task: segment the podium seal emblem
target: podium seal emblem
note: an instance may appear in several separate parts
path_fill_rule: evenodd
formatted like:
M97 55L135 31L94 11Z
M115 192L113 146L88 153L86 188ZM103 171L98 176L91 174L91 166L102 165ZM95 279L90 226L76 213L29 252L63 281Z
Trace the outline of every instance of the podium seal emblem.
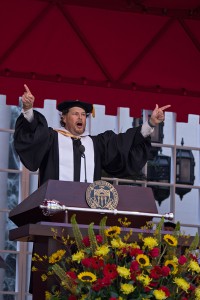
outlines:
M89 206L89 207L94 208L104 209L108 209L112 210L116 208L118 204L119 198L117 191L112 184L102 180L99 180L89 185L86 191L86 201Z

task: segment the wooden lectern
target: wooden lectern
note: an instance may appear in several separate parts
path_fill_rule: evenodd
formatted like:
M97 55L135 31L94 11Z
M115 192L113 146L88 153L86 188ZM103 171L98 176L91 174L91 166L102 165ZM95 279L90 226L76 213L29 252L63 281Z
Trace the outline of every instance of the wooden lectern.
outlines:
M71 215L76 214L76 219L82 230L87 234L87 225L93 222L98 227L100 221L105 214L85 212L78 212L70 211L67 213L64 211L58 213L52 216L45 216L41 208L40 207L45 199L50 200L56 200L68 207L72 207L89 208L85 198L89 183L71 182L53 180L49 180L28 197L10 212L9 217L18 227L18 228L10 230L9 236L10 240L24 241L27 242L34 242L34 251L40 255L50 255L55 251L60 248L60 244L53 239L51 228L55 228L62 231L63 227L67 235L71 235L72 233L70 222ZM119 202L116 210L129 212L132 211L143 212L157 214L157 209L151 188L123 185L113 185L119 194ZM32 288L33 300L45 300L45 291L51 283L41 281L41 272L32 272ZM144 225L153 217L145 216L127 216L128 220L132 222L130 227L135 228L139 228ZM124 218L124 215L114 215L108 214L107 225L119 225L118 221L119 217Z
M54 199L59 201L63 205L74 207L89 208L86 201L86 190L90 183L71 182L54 180L49 180L28 197L10 212L9 217L18 227L23 225L32 223L33 224L42 221L66 223L66 216L65 212L62 212L49 217L44 215L40 207L45 199L52 200ZM127 211L136 211L157 214L157 209L152 189L148 187L143 187L123 185L113 185L117 191L119 196L119 202L116 210ZM89 224L93 222L98 225L100 220L103 216L95 213L81 212L76 212L77 218L77 222L81 224ZM132 227L141 227L148 221L152 219L151 217L133 216L128 218L132 223ZM117 225L117 221L119 217L124 217L121 215L114 216L109 214L107 224L110 225ZM68 222L70 222L70 217L75 212L68 212Z

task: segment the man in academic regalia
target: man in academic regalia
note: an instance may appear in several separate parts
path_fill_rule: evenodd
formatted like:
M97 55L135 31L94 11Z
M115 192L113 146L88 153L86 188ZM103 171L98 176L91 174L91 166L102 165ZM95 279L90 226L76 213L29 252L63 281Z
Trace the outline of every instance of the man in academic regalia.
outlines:
M114 177L127 177L141 171L147 161L151 145L150 135L153 131L155 126L164 120L164 111L169 105L159 108L157 105L148 121L141 126L129 129L124 133L116 134L112 131L106 131L96 136L90 136L85 131L87 116L93 112L93 105L91 104L79 101L66 101L58 105L57 108L61 113L61 128L55 129L49 127L45 118L42 114L33 109L34 97L28 87L24 85L25 91L22 97L23 106L22 113L17 120L14 135L14 146L22 162L26 168L32 171L39 170L39 186L49 179L59 180L88 182L91 183L101 178L102 169ZM30 285L30 292L32 292L32 279ZM84 161L83 151L86 158ZM85 161L86 163L86 173L85 170Z
M109 174L115 177L127 177L139 172L147 162L148 157L151 144L150 135L153 131L155 126L164 120L164 110L171 105L167 105L159 108L157 104L148 121L141 126L129 129L124 133L116 134L112 131L106 131L96 136L91 136L85 133L86 122L86 118L93 110L93 105L91 104L79 101L66 101L59 104L57 108L61 113L61 128L56 130L48 126L45 117L40 113L33 109L34 97L28 87L24 85L25 91L22 97L23 106L22 113L17 120L14 136L14 146L24 166L33 172L39 169L39 185L50 179L72 181L91 182L101 179L102 168ZM86 173L84 165L86 161ZM84 154L87 159L84 161Z

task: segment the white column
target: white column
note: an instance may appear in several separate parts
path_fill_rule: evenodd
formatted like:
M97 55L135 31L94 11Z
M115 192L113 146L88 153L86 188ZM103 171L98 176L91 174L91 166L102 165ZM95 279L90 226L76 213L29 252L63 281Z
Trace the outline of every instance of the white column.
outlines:
M9 141L10 133L0 131L0 169L7 169L8 167L9 151ZM4 95L0 95L0 129L8 128L9 129L10 128L11 112L10 106L6 106L6 96ZM6 172L2 172L1 170L0 175L0 209L4 209L7 208L7 188L8 173ZM4 249L5 242L6 214L4 213L0 213L0 229L2 233L0 236L0 249ZM1 285L3 282L4 270L1 270L0 275L0 279ZM2 289L2 286L0 286L0 289Z

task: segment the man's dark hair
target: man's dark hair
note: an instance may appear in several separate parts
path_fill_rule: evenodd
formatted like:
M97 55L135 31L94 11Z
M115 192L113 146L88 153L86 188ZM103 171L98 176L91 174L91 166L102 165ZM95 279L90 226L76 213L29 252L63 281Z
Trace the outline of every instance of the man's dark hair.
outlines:
M62 111L60 118L60 123L61 127L65 127L65 123L63 121L63 115L67 114L69 111L69 109L65 109L67 110Z

